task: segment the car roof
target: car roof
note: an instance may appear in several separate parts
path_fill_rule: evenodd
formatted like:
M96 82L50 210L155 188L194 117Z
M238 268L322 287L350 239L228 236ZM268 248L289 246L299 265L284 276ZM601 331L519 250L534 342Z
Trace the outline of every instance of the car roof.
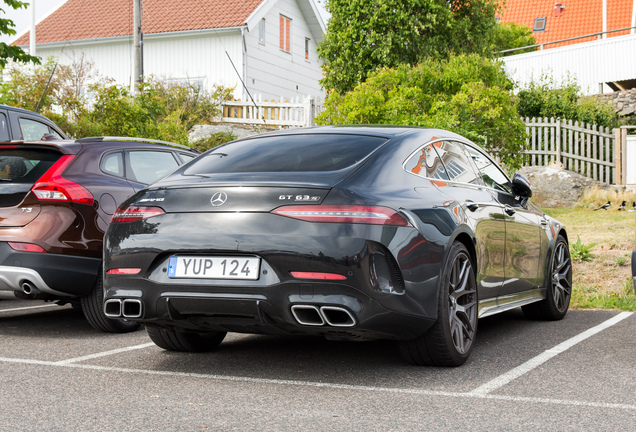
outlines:
M91 137L75 140L54 140L46 141L42 140L36 141L32 140L26 141L13 141L0 144L0 149L5 145L14 145L54 149L70 154L77 154L82 148L95 147L106 147L116 149L130 148L131 144L136 148L153 148L157 149L161 148L166 149L186 151L199 154L198 150L179 144L160 141L135 138L121 137Z
M410 136L427 141L435 139L458 139L464 141L469 141L464 137L448 130L422 127L397 125L336 125L332 126L323 126L296 128L259 134L243 138L237 141L247 140L262 137L269 137L289 135L326 134L345 134L375 136L392 140L396 138L405 138Z
M323 126L296 128L281 130L247 137L244 139L255 137L297 134L321 134L325 133L344 134L367 135L379 136L383 137L390 138L410 133L420 133L428 128L394 125L333 125L331 126Z
M34 115L50 121L51 120L47 118L41 114L38 113L33 111L16 107L0 104L0 109L8 110L26 114Z

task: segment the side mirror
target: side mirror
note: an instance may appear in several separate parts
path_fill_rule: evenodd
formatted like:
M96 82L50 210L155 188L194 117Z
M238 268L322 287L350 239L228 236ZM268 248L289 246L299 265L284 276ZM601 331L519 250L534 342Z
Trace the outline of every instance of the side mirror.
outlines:
M518 173L513 175L512 184L512 190L514 194L519 196L527 201L532 195L532 190L529 181L522 175Z

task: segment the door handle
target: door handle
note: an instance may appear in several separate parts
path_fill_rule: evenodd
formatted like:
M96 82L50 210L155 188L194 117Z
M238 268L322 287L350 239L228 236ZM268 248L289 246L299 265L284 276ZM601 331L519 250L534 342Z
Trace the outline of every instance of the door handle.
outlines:
M505 213L509 216L513 216L516 212L513 208L507 205L504 208Z

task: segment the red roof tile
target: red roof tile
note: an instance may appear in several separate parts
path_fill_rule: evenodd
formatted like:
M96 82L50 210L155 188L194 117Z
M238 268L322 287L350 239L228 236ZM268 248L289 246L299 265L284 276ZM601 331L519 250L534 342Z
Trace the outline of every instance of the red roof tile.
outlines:
M131 35L133 26L133 0L69 0L36 26L37 43L44 43L114 37ZM207 29L215 29L241 26L264 0L148 0L142 3L142 32L146 34ZM13 45L27 45L29 41L29 31L15 41Z
M535 0L531 1L525 0L506 0L505 8L500 14L500 22L512 22L526 25L532 29L536 18L547 17L545 31L532 33L538 43L543 43L575 37L603 31L603 23L602 0ZM634 0L607 0L607 31L630 27ZM546 49L593 40L597 37L592 37L563 43L546 45ZM565 7L560 16L555 16L554 11L556 3ZM610 33L606 36L611 37L620 35L629 34L629 31Z

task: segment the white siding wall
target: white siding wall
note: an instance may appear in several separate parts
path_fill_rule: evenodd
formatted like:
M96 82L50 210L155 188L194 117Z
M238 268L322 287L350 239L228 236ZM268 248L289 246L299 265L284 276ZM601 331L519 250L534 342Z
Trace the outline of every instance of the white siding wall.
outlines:
M201 81L208 89L217 84L235 88L236 96L242 94L240 81L225 52L226 49L239 72L243 74L242 40L240 30L229 32L207 33L172 36L167 37L147 35L144 38L144 75L177 81ZM83 53L95 62L95 67L101 76L113 78L118 84L131 85L131 69L132 41L120 40L111 40L92 44L78 43L68 45L63 50L43 47L38 47L38 54L44 58L51 56L59 58L61 64L70 64Z
M247 77L246 84L254 97L260 94L266 99L270 100L274 98L278 100L281 96L287 98L311 95L324 101L324 93L318 81L322 78L322 72L316 51L317 44L295 0L279 0L265 15L265 44L260 44L258 40L258 24L253 30L246 34L247 56ZM279 17L281 13L292 20L291 27L291 54L279 49ZM309 61L305 60L305 38L310 38L310 50Z
M567 80L568 76L575 78L585 94L597 94L599 90L599 83L636 79L636 35L629 35L609 38L604 40L588 42L511 56L503 58L506 71L520 86L524 87L533 80L538 83L543 75L548 75L557 83L561 83ZM605 84L603 92L612 91Z

